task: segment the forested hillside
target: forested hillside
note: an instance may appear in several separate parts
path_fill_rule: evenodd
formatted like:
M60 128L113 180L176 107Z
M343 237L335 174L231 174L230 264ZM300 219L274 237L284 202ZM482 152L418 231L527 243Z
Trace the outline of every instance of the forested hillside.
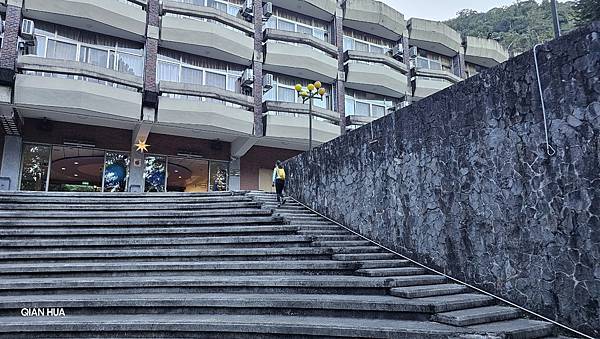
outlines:
M450 26L456 30L467 35L496 39L510 50L517 54L532 48L537 43L553 39L554 35L553 31L552 16L550 1L544 0L540 3L533 0L519 1L513 5L500 8L495 8L485 13L481 13L467 9L460 11L457 17L446 22ZM577 25L576 1L559 3L559 16L563 32L571 30Z

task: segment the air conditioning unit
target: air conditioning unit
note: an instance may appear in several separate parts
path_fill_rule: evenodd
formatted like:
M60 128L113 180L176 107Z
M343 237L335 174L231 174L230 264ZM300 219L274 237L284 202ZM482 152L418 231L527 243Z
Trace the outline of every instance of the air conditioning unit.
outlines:
M241 10L241 16L247 20L250 22L253 16L253 0L246 0L244 5L242 9Z
M272 89L273 87L274 78L272 74L265 74L263 78L263 91L266 92Z
M240 79L241 86L244 87L251 87L254 81L254 78L253 69L246 69L243 73Z
M415 46L414 46L409 49L409 58L413 59L417 58L418 54L418 48Z
M273 14L273 6L271 2L267 2L267 3L263 5L263 21L267 21Z
M402 44L398 44L394 46L391 51L392 53L392 57L398 57L402 56L404 52Z
M26 40L33 40L35 36L35 25L33 21L28 19L23 19L21 27L21 37Z

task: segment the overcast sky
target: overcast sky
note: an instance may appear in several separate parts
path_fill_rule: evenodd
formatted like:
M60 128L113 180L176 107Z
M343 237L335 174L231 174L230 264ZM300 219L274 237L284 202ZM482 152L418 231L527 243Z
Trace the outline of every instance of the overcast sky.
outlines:
M466 8L476 10L480 12L484 12L495 7L499 7L511 4L517 2L514 0L381 0L404 14L406 19L413 17L417 17L421 18L441 21L455 17L457 12ZM562 2L563 0L558 0Z

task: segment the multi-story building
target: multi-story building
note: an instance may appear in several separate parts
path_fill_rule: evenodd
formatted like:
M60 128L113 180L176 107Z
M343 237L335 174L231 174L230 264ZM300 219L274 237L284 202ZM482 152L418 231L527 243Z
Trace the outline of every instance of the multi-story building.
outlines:
M0 190L102 191L198 191L236 189L270 189L272 164L307 149L309 142L309 108L299 100L293 86L320 80L328 91L324 99L314 102L312 127L314 143L319 144L442 89L506 59L508 54L496 41L462 36L442 23L414 18L406 22L402 13L376 0L275 0L267 1L213 0L0 0L4 26L0 54L0 114L4 135L0 136L1 153ZM136 149L140 140L150 145L146 154Z

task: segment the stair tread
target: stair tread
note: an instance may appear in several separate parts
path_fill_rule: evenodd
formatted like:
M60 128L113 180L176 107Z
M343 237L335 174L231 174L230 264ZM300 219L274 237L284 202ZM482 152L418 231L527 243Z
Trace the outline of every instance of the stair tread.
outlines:
M410 298L414 298L431 296L452 294L463 293L469 290L463 285L449 283L451 284L446 284L426 285L418 286L400 287L391 289L390 292L393 295L401 297Z
M156 330L175 330L217 332L262 333L270 334L274 333L327 336L347 336L378 337L385 333L391 335L402 333L414 336L427 335L446 335L452 333L468 333L468 330L432 322L377 319L361 319L334 317L294 316L266 315L211 315L207 314L189 315L164 315L148 314L132 315L115 314L107 315L56 317L2 317L4 332L13 331L27 332L42 331L97 331L120 330L124 328L130 331L143 331L149 328Z
M502 333L511 335L520 334L518 338L535 338L551 334L553 328L553 324L546 322L521 318L518 319L475 325L467 327L469 329L473 329L477 331L497 333ZM528 332L533 334L530 336L524 336Z
M465 326L504 320L513 319L520 315L520 311L516 308L504 306L485 306L487 307L482 307L459 310L435 314L435 320L444 323L456 326Z

